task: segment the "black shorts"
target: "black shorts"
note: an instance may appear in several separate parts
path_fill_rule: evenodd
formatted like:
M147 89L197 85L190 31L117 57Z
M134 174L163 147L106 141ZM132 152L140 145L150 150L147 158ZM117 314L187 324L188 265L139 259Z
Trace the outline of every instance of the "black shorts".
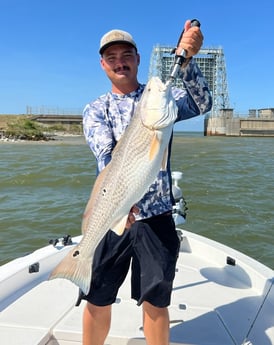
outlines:
M80 299L84 299L95 305L100 306L110 305L115 302L118 291L121 285L125 279L131 263L131 297L136 300L139 306L143 301L147 301L153 305L159 307L165 307L169 305L180 243L171 214L165 214L144 220L135 222L129 230L125 230L124 235L120 236L109 230L96 249L93 262L93 271L90 291L88 295L81 295Z

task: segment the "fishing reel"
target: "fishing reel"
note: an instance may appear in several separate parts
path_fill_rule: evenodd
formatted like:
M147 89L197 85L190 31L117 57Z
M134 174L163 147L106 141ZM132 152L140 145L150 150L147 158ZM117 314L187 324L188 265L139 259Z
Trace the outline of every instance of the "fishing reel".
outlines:
M183 173L178 171L173 171L171 176L172 176L173 181L172 188L172 192L175 202L175 204L172 211L174 221L176 226L182 224L184 224L186 220L187 208L188 210L187 205L185 200L183 196L182 190L179 186L179 182L182 178L183 177Z

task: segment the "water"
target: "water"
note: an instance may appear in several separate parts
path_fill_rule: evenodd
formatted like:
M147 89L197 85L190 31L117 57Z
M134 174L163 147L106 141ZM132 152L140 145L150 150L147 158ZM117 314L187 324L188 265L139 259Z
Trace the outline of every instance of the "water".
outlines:
M172 158L172 169L183 171L184 177L182 185L188 208L187 221L183 228L216 240L241 251L274 269L273 255L274 251L274 222L273 218L274 202L273 197L274 187L274 151L273 138L247 138L205 137L197 133L175 133ZM95 160L83 138L76 137L48 143L0 143L1 164L0 169L0 264L27 253L47 244L50 239L58 238L66 234L80 235L81 217L90 193L95 176Z

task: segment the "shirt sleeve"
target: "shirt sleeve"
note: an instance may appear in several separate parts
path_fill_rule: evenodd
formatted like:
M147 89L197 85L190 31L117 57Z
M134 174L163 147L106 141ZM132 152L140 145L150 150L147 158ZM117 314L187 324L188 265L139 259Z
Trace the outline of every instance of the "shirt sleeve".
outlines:
M178 116L177 121L184 120L188 119L201 114L204 114L210 110L212 106L212 99L210 91L206 80L195 61L191 59L187 66L181 70L179 77L183 80L184 87L180 89L174 87L172 91L178 107Z
M83 112L83 130L85 138L97 161L98 171L100 171L108 164L111 159L111 153L115 144L115 140L113 136L112 131L109 124L107 123L105 114L108 110L102 106L103 102L99 102L99 100L94 102L87 105L86 106Z

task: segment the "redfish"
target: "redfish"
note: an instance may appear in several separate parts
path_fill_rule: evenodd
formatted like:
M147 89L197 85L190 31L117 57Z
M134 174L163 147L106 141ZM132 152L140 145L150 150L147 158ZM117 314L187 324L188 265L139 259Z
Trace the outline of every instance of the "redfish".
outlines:
M95 182L83 216L82 227L83 236L81 240L56 267L50 275L50 279L57 278L69 279L78 286L86 295L89 291L92 274L92 262L95 249L108 230L110 229L121 235L124 231L130 209L143 197L161 169L166 169L169 143L174 123L176 119L178 110L171 92L171 83L163 84L158 77L152 77L148 82L138 103L130 123L112 153L112 159L98 176Z

